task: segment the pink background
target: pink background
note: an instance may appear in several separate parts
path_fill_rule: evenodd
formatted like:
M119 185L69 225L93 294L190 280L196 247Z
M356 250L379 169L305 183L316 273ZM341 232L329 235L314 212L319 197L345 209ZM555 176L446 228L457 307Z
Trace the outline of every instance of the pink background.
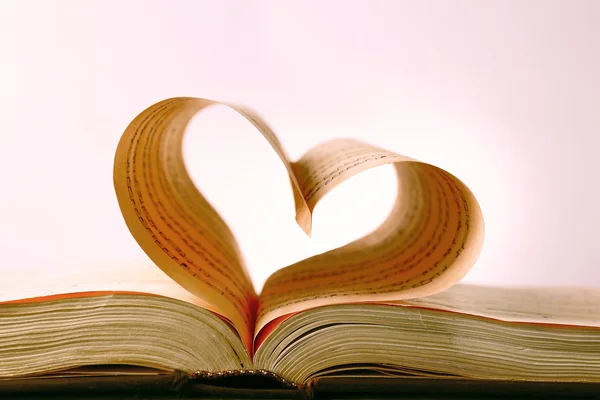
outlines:
M486 221L486 241L481 257L465 281L478 283L600 286L600 169L598 162L600 115L600 1L403 1L4 1L0 1L0 180L0 239L1 269L49 273L64 265L87 267L103 262L118 262L145 257L123 223L112 188L112 165L115 147L124 128L137 113L154 102L173 96L194 96L241 102L253 107L269 121L294 159L318 142L335 137L354 137L445 168L465 181L479 198ZM316 211L314 238L308 240L294 223L292 197L285 172L263 138L238 116L216 108L194 120L186 142L186 159L199 186L233 227L258 287L274 269L365 234L384 218L394 200L391 169L376 169L338 188Z

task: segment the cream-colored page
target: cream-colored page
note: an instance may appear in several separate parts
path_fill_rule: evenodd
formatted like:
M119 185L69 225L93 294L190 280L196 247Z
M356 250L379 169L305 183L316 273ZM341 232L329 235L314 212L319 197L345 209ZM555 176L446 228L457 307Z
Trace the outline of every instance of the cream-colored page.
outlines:
M430 296L394 302L394 304L450 311L511 322L571 325L593 327L600 327L600 289L595 288L575 287L571 288L565 287L500 287L458 284L447 290Z
M256 296L233 235L218 214L195 187L186 170L182 155L182 142L185 128L194 115L209 105L222 103L196 98L175 98L160 102L143 111L127 128L119 144L115 160L114 182L119 204L128 227L144 251L170 277L232 322L250 349L252 334L276 317L325 304L364 301L393 301L433 294L452 286L469 270L480 250L483 238L483 223L480 209L473 195L463 183L443 170L367 144L351 140L334 140L315 147L296 163L291 163L274 133L258 115L243 107L226 104L248 119L266 138L280 157L289 174L295 201L297 222L308 235L311 229L311 212L323 196L340 183L362 171L384 164L393 163L398 176L398 199L389 217L376 231L357 241L280 270L267 280L256 310Z
M92 265L84 269L79 266L68 266L55 270L48 270L46 274L36 270L28 271L21 271L13 276L7 271L8 275L0 283L0 303L17 303L54 300L60 298L82 297L115 294L140 294L161 296L179 300L212 310L212 306L195 296L175 282L159 269L150 261L133 260Z
M130 231L138 243L155 264L179 284L232 322L246 345L250 350L255 320L256 296L237 244L230 230L215 210L196 188L188 174L183 160L182 145L185 128L196 113L211 105L222 104L207 99L191 98L171 98L153 105L138 115L125 130L117 148L114 167L114 184L120 208ZM265 137L280 156L291 175L291 165L273 132L259 117L243 107L224 104L247 118ZM290 175L297 202L297 214L305 219L308 213L299 193L294 177Z
M354 140L334 140L315 147L292 166L303 197L311 212L320 199L345 180L369 168L392 163L397 173L398 191L396 203L386 221L372 233L350 244L307 259L278 271L268 279L260 296L256 332L277 317L318 306L348 302L393 301L431 295L450 287L462 278L475 262L483 243L484 229L481 210L472 192L458 179L442 169Z

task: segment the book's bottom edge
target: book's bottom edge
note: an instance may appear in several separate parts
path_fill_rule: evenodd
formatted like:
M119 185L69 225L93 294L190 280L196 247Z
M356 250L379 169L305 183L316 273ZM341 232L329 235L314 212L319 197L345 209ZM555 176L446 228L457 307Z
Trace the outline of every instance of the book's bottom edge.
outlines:
M111 393L143 395L170 394L184 394L188 397L253 398L297 398L301 399L342 397L346 398L370 396L413 395L441 396L490 395L497 397L540 395L547 397L593 397L600 396L600 381L538 381L475 379L448 377L362 377L358 376L314 378L308 385L291 387L274 385L274 381L267 385L265 380L255 374L219 379L190 375L179 372L141 375L97 376L73 376L33 377L10 379L0 379L0 398L7 394L18 395L32 395L38 393L71 394L79 396Z

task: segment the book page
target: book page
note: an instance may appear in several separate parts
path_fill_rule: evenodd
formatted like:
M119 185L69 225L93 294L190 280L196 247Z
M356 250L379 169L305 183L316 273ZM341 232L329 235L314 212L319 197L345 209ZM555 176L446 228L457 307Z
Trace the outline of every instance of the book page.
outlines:
M561 287L504 287L458 284L443 292L422 298L397 301L392 304L444 310L512 322L570 325L593 327L600 327L600 289L580 287L575 288Z
M345 180L367 169L390 163L394 164L398 181L398 192L396 202L390 215L378 229L355 242L307 259L276 272L267 280L261 293L256 328L256 333L270 321L284 315L323 305L354 302L393 301L430 295L448 288L460 280L473 265L482 247L484 232L483 220L480 208L473 194L460 180L440 168L354 140L333 140L313 148L292 166L307 206L311 212L322 197Z
M307 207L303 202L288 159L279 142L269 127L256 115L246 108L197 98L172 98L153 105L138 115L125 130L117 148L114 167L114 184L120 208L128 228L141 247L157 266L178 283L233 323L247 347L251 349L256 307L256 295L233 234L222 219L196 187L187 173L182 151L182 144L185 128L196 113L211 105L222 104L230 107L248 119L265 137L279 155L289 172L295 194L299 222L309 232Z
M483 239L483 222L480 208L472 193L461 181L442 169L354 140L334 140L316 146L295 163L291 163L275 134L257 114L244 107L196 98L173 98L158 103L145 110L128 126L119 143L115 159L114 184L120 207L129 229L146 254L171 278L232 322L250 350L254 333L271 320L286 314L325 304L362 301L394 301L433 294L452 286L470 269L479 253ZM257 299L238 247L229 228L192 182L186 170L182 154L182 142L185 128L195 114L210 105L226 105L249 120L264 136L279 156L288 172L294 196L297 223L309 235L311 230L311 213L322 197L345 180L367 169L390 163L394 164L398 179L397 201L387 220L374 232L350 244L310 258L276 272L266 282L261 297Z
M84 269L79 265L64 266L57 270L53 269L42 272L38 270L24 271L20 270L12 274L7 270L4 279L0 281L0 303L28 303L66 298L94 296L109 294L131 294L135 293L161 296L179 300L216 312L211 305L189 292L171 279L150 261L130 260L88 266Z

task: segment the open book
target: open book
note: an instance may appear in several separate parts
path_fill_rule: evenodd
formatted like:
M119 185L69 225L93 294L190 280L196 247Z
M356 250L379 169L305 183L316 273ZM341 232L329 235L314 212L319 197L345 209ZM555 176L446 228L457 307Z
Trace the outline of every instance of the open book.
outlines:
M197 112L217 102L194 98L173 98L154 104L137 116L126 129L116 151L113 182L126 225L153 264L126 264L100 268L93 278L73 271L58 271L53 279L36 282L33 277L3 285L0 295L0 378L106 373L136 374L142 370L175 371L191 376L211 377L232 374L271 374L292 385L301 386L323 376L408 376L559 381L600 381L600 289L528 288L510 289L457 284L475 262L483 243L484 227L481 210L472 192L459 179L439 168L356 140L334 140L316 146L296 162L290 161L275 134L260 117L247 108L224 103L248 119L274 148L288 172L294 196L297 224L310 235L311 213L321 198L343 181L367 169L391 162L398 176L398 200L383 225L356 241L276 271L266 282L260 295L255 292L232 232L191 181L182 158L182 142L186 125Z

